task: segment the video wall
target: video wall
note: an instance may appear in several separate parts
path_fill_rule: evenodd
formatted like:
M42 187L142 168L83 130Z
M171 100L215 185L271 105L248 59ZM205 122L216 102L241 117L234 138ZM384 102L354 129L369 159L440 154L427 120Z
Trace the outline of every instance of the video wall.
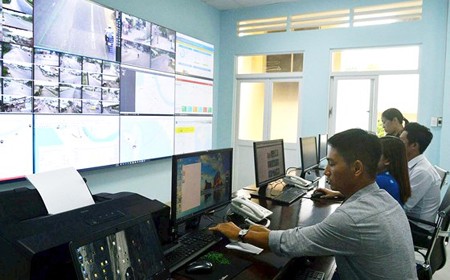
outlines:
M0 8L2 19L0 26L0 181L21 178L25 175L69 166L82 169L129 164L212 148L213 85L214 46L157 24L98 4L88 0L35 0L31 1L3 1Z

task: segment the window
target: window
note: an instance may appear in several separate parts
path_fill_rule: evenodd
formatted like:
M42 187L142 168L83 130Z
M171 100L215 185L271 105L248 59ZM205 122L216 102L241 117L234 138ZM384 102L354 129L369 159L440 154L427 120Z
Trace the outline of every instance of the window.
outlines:
M409 121L417 121L417 115L419 84L419 46L404 46L400 47L360 49L332 50L332 67L330 103L330 133L336 133L350 128L357 127L375 132L380 136L385 134L381 121L381 113L385 110L392 107L398 108Z
M299 72L303 72L303 53L293 53L289 54L260 55L244 56L239 56L237 60L238 65L237 74L247 74L270 73L280 73Z

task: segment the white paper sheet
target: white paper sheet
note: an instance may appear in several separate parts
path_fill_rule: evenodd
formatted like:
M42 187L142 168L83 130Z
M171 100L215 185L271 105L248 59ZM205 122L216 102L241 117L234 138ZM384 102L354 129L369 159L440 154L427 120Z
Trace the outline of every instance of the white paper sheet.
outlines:
M244 243L239 241L235 241L226 245L225 247L229 249L242 251L245 252L253 254L259 254L264 250L261 248L248 243Z
M56 214L67 211L86 206L91 205L95 203L91 194L81 175L73 168L65 168L56 170L34 174L26 176L27 178L37 190L41 196L49 214Z

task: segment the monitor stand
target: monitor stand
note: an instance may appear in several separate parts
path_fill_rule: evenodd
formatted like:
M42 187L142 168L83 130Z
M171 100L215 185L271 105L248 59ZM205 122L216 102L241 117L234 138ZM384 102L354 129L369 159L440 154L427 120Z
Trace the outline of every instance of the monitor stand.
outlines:
M272 182L267 185L256 188L252 190L249 190L249 194L254 198L259 198L270 199L273 197L270 193L273 191L277 193L278 193L282 192L284 188L284 184L278 181L277 179L275 182ZM269 185L274 184L273 187ZM270 188L269 190L267 189Z
M301 173L303 174L301 176L301 177L312 182L314 182L318 180L323 176L324 170L322 170L317 168L313 168L311 169Z
M201 215L194 217L190 219L185 222L185 232L188 232L193 230L197 230L199 227L199 226L201 219Z

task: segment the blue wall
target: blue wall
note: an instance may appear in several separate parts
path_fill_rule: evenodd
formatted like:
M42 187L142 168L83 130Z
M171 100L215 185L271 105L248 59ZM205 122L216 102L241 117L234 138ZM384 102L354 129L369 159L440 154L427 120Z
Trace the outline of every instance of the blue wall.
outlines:
M297 3L278 4L256 8L251 8L223 12L221 28L221 52L220 61L221 77L219 91L229 95L226 104L230 113L235 96L234 61L236 55L263 53L271 53L303 51L305 59L300 117L302 121L300 135L313 135L326 131L328 122L327 118L330 77L330 50L340 48L372 47L406 45L412 44L421 46L420 66L420 90L418 114L418 122L429 127L432 116L448 116L450 108L445 108L444 104L448 104L448 97L444 100L444 84L447 32L447 0L423 1L423 17L421 21L399 23L395 24L341 29L316 30L296 32L288 32L242 37L236 37L236 25L239 20L254 19L294 15L302 13L336 10L344 8L383 4L400 1L358 0L325 1L304 0ZM434 164L441 163L445 168L450 168L449 160L440 151L441 143L448 143L450 138L448 132L441 138L443 128L431 128L435 138L425 153ZM228 131L232 131L233 123L229 116L219 115L219 126ZM226 139L223 135L220 139L224 143L233 142L232 133Z

